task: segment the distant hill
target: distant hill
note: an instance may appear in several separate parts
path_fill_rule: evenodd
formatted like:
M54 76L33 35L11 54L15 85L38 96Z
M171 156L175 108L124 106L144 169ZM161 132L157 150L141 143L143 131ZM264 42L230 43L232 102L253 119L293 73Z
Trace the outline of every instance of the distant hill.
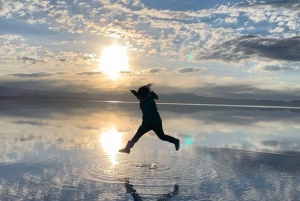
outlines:
M16 88L9 88L0 86L0 97L12 97L25 98L48 99L78 100L116 101L138 101L130 92L125 94L116 95L106 94L97 94L81 93L59 92L54 92L42 90L36 90ZM289 106L300 107L300 100L295 100L288 102L283 101L267 100L241 99L231 99L212 97L206 97L200 96L190 93L178 93L169 95L163 94L159 94L159 98L158 102L169 103L184 103L207 104L214 104L237 105L250 105L273 106Z

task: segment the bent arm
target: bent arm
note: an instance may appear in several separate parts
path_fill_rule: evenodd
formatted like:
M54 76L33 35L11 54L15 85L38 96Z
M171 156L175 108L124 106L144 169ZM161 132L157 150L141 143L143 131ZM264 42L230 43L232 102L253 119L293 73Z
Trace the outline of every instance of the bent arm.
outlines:
M130 90L136 97L139 101L140 99L137 92L134 90Z

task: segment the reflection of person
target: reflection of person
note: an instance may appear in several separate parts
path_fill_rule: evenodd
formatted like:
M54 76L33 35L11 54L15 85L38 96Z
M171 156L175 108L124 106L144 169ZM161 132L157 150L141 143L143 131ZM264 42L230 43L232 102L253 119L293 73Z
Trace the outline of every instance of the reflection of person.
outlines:
M142 111L143 115L143 119L142 124L137 131L134 137L129 141L124 149L118 150L121 151L119 152L130 153L130 150L139 139L141 137L146 133L151 130L153 130L161 140L166 141L167 141L174 144L177 151L179 150L180 145L180 141L177 139L173 137L164 134L161 117L160 116L157 110L156 104L154 100L154 99L158 99L158 97L154 92L150 90L151 85L153 84L148 84L148 85L140 87L137 93L135 90L130 90L138 99L140 102L140 107Z
M125 178L125 182L124 184L126 189L126 193L130 193L134 201L140 201L144 200L142 198L136 191L133 187L133 185L129 183L129 178ZM157 198L157 201L164 201L170 199L175 196L178 195L179 191L179 186L176 184L175 183L173 190L174 191L168 192L170 193L159 195L161 196Z

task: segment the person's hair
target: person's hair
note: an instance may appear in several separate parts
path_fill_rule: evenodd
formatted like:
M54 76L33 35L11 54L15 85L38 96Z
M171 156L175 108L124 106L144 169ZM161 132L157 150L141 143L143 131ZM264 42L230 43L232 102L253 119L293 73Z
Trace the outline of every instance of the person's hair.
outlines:
M152 86L153 86L153 83L149 83L148 85L143 86L138 89L138 94L140 98L145 98L150 91Z

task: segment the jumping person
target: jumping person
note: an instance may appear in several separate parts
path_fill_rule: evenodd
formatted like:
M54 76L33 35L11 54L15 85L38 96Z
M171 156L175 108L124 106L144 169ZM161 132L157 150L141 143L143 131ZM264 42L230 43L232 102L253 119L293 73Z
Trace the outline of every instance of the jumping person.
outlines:
M158 97L154 92L150 90L151 85L153 84L149 84L139 88L138 93L134 90L130 90L137 98L140 102L140 107L142 111L143 115L142 125L139 128L133 138L129 141L124 149L118 151L130 154L130 150L139 139L146 133L151 130L153 130L160 139L164 141L167 141L174 144L177 151L178 151L180 146L180 142L179 139L166 135L164 133L162 125L162 121L157 109L154 99L158 99Z

